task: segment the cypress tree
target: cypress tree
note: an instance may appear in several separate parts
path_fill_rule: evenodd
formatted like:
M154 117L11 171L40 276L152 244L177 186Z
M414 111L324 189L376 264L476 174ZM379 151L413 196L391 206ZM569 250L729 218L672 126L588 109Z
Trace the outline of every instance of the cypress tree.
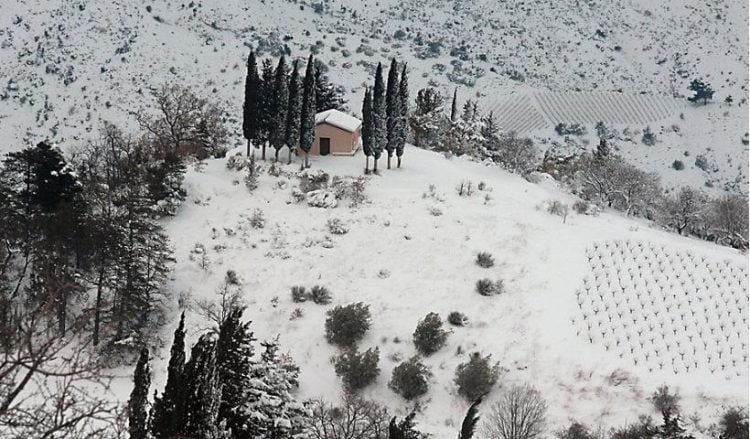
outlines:
M298 68L298 61L294 60L292 70L289 82L289 91L286 123L285 132L285 142L289 151L288 164L291 164L292 158L292 154L299 140L301 100L299 75Z
M401 79L399 85L398 94L400 102L400 114L398 126L398 136L396 148L397 162L397 167L400 168L408 131L408 121L409 99L408 82L406 64L404 64L401 75Z
M128 416L130 439L148 439L148 396L150 385L150 373L149 354L148 349L144 347L141 351L134 373L134 387L130 395L128 403Z
M311 53L308 60L303 84L302 105L300 115L300 138L299 147L305 152L305 158L304 167L309 167L309 152L314 141L315 133L315 83L314 60Z
M273 128L274 116L273 112L275 99L275 72L272 63L268 58L263 61L261 72L261 94L259 114L259 140L261 144L262 152L262 160L266 159L266 148L270 140L270 136Z
M458 439L472 439L476 429L479 419L478 411L478 407L481 403L483 399L483 396L480 396L469 408L465 417L462 423L461 431L459 433Z
M165 388L161 398L155 398L154 409L154 414L152 418L152 434L157 439L168 439L179 432L186 417L185 413L186 387L184 372L185 366L185 347L184 340L185 336L184 321L185 316L183 311L178 326L174 333L174 339L171 351Z
M320 66L316 64L314 67L315 75L315 108L317 113L331 109L342 109L344 102L342 96L336 90L333 84L327 81L324 74L322 72Z
M457 88L455 88L454 91L452 103L451 110L450 118L451 122L456 122L458 114L457 101Z
M386 134L386 108L385 91L382 74L382 66L379 62L376 72L376 77L373 92L372 133L372 149L374 160L373 172L377 174L377 162L381 155L387 141Z
M220 326L217 344L217 361L219 377L222 388L221 403L219 409L219 421L226 421L226 426L230 429L234 438L245 439L252 437L247 428L247 423L241 409L246 399L245 390L249 384L249 376L252 365L253 350L252 343L256 340L249 328L250 322L242 323L241 319L244 308L234 306Z
M257 69L257 64L254 52L251 51L247 63L247 72L245 84L245 90L243 110L243 134L247 141L247 155L250 155L251 141L258 141L258 135L260 86L260 79Z
M219 421L218 416L221 399L221 385L219 381L216 353L216 342L212 334L205 334L200 338L191 351L191 357L185 368L185 382L182 384L187 386L186 419L181 433L189 433L189 437L197 439L214 439L219 436Z
M387 168L391 169L391 159L397 147L398 141L398 121L401 116L400 101L398 94L399 85L398 70L398 64L393 57L389 71L386 90L386 143L385 148L387 152Z
M278 161L278 156L280 151L285 145L286 126L288 101L288 87L287 80L288 70L286 64L285 57L281 56L275 73L274 84L274 94L270 132L270 142L275 150L275 161Z
M372 146L372 114L373 110L372 103L372 90L367 86L364 97L362 112L363 117L361 133L363 149L363 152L366 158L365 174L369 173L369 158L373 155Z

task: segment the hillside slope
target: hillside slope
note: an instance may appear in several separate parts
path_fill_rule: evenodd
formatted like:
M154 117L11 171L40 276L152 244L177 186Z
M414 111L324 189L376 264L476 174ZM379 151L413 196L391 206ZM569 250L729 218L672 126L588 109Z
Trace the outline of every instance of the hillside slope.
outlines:
M440 437L454 434L468 405L458 394L452 381L456 367L473 351L491 354L503 370L500 389L512 382L528 382L540 389L550 405L550 428L559 428L573 418L612 427L632 420L649 409L645 398L661 383L679 387L686 415L697 414L698 424L689 426L699 432L715 420L722 406L742 403L748 399L747 331L732 339L734 366L718 370L706 358L713 350L690 351L684 361L699 364L688 371L657 367L657 361L638 362L605 346L605 338L592 340L581 328L587 305L579 309L578 295L593 279L588 257L594 247L628 243L664 249L658 258L671 267L670 252L688 252L708 264L724 264L736 272L741 284L738 288L712 287L706 298L728 290L740 317L748 318L746 257L733 250L652 229L649 224L607 213L594 217L572 214L566 219L548 213L545 206L552 200L571 202L551 181L536 185L493 167L409 147L402 170L388 170L367 179L367 203L353 208L345 197L336 208L324 209L293 202L292 188L298 184L298 164L280 166L281 176L261 175L259 188L250 194L242 182L245 173L225 169L225 159L211 161L187 173L188 198L176 217L165 222L178 261L169 290L185 304L213 298L227 270L234 270L242 277L248 317L259 339L277 337L302 369L300 396L335 399L341 388L330 359L339 351L324 338L325 312L335 305L362 301L370 305L374 323L359 348L379 347L381 375L364 393L406 414L411 406L386 387L393 367L416 352L410 338L419 319L432 310L445 318L450 311L461 311L469 317L469 326L453 328L447 346L425 360L434 373L430 390L420 405L419 427ZM723 309L700 309L695 321L706 337L695 337L696 347L710 334L732 336L737 327L721 326ZM361 174L362 154L355 157L316 158L312 167L340 176ZM335 300L328 306L292 303L290 288L295 285L329 287ZM484 298L473 290L479 278L502 279L506 292L498 296ZM456 194L455 185L468 179L485 189L467 197ZM479 251L491 252L496 262L493 268L482 269L473 262ZM209 324L196 313L189 313L192 340ZM156 388L163 386L167 349L154 366ZM342 221L349 233L331 235L326 222L334 217ZM251 218L262 210L265 227L253 228ZM167 341L177 318L176 310L163 333ZM637 313L644 316L661 309L658 303ZM122 379L121 397L126 399L129 379ZM679 291L671 286L662 295L667 298ZM661 292L653 286L643 290L658 296ZM645 336L659 337L658 326ZM304 315L292 318L297 307Z

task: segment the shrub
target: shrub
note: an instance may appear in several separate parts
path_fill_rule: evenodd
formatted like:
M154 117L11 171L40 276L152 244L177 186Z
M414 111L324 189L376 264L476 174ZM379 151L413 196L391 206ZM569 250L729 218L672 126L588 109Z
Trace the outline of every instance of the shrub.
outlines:
M250 226L256 229L260 229L264 228L265 224L265 218L262 210L258 209L255 209L250 219Z
M302 303L306 301L307 300L306 289L304 286L293 286L291 289L292 298L293 302L298 303Z
M589 205L586 201L582 200L578 200L573 203L573 210L577 213L581 215L587 214L587 213L589 209Z
M721 433L720 437L727 439L748 439L748 418L747 411L740 408L730 408L722 414L719 423Z
M679 405L680 397L676 390L673 394L667 385L662 385L653 393L649 399L657 411L663 415L668 415L673 416L679 414Z
M449 333L443 329L443 323L439 315L433 312L426 315L424 319L419 322L413 334L413 341L418 351L424 355L430 355L436 352L445 345Z
M683 162L679 160L675 160L672 164L672 168L679 171L684 169L684 167L685 167Z
M554 128L557 134L562 136L567 135L573 135L580 136L586 134L586 128L580 124L576 123L567 124L563 123L558 123Z
M330 232L335 235L342 235L347 233L348 229L339 218L332 218L327 221L327 226Z
M597 436L591 432L587 426L578 422L574 421L567 429L562 430L555 433L555 437L558 439L597 439Z
M359 302L343 306L337 306L332 310L328 311L325 326L326 339L331 343L341 346L351 346L364 337L371 324L371 317L368 305Z
M709 167L709 161L704 155L700 154L696 156L695 161L694 163L696 167L704 171L708 171Z
M465 326L468 322L468 317L462 313L457 311L452 311L454 312L449 313L447 320L452 325L461 327Z
M325 305L330 304L332 300L332 296L329 290L325 287L317 285L311 288L309 295L310 300L319 305Z
M360 353L354 349L348 350L341 354L336 360L335 365L335 369L337 376L341 377L346 391L356 391L365 387L374 382L381 370L378 368L379 356L379 349L377 348L371 348L364 352Z
M651 146L655 145L656 141L657 141L656 136L651 130L648 126L644 129L643 134L641 140L643 144L648 145L646 146Z
M419 357L415 356L410 359L403 362L393 369L392 377L388 385L392 390L407 400L411 400L425 394L428 390L428 380L432 375L428 367L419 361Z
M494 281L487 278L477 280L476 285L476 291L480 294L484 296L489 296L496 295L500 294L504 292L504 285L502 280Z
M499 376L499 364L490 365L491 355L483 357L477 352L471 354L468 362L460 364L456 370L454 382L458 387L458 393L463 396L469 401L474 401L481 396L489 392L496 383Z
M476 264L483 268L489 268L494 266L494 259L490 253L486 252L481 252L477 254L476 260Z
M564 223L569 211L569 207L565 204L557 200L553 200L548 206L547 209L548 213L562 217Z

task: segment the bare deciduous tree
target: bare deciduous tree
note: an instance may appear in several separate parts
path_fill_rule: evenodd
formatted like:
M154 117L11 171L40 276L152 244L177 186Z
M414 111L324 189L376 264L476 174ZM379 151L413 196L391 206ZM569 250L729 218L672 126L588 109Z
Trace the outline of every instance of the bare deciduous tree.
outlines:
M373 402L352 394L345 394L343 404L339 407L334 406L330 403L322 399L311 401L312 416L308 419L307 432L314 439L385 439L388 435L389 414L386 408Z
M483 427L484 436L489 439L533 439L541 436L545 427L546 414L547 408L546 403L538 391L527 385L514 385L503 394L500 400L494 403L486 417Z
M700 221L701 217L705 210L707 202L707 197L703 192L686 186L682 188L675 194L665 198L663 205L663 212L664 220L668 225L672 227L680 234L684 232L690 232L693 227Z

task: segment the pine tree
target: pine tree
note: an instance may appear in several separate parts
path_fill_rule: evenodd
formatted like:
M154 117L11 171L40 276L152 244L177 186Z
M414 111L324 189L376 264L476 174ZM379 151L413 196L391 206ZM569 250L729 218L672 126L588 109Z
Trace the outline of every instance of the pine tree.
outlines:
M461 431L459 433L458 439L472 439L476 429L479 419L478 411L478 407L481 403L483 399L483 396L480 396L470 407L462 423Z
M219 377L222 388L221 404L219 408L219 419L224 421L236 439L249 439L252 435L247 428L247 422L241 414L241 408L245 401L245 390L249 385L250 373L252 365L253 349L252 343L256 340L249 328L250 322L242 323L240 319L245 308L235 307L229 313L219 329L219 336L217 344L217 360Z
M385 148L387 152L387 168L391 169L391 159L398 145L398 121L401 116L400 101L398 93L399 88L398 67L396 60L393 57L390 68L387 81L386 94L386 143Z
M276 98L274 94L275 92L275 71L270 59L265 59L262 64L261 75L261 96L259 112L259 141L261 144L262 152L261 159L265 161L266 155L266 148L270 140L271 133L273 128L274 116L273 111Z
M289 154L288 159L288 164L292 163L292 154L299 141L300 124L301 94L298 67L298 62L296 59L293 63L292 70L289 82L289 93L286 124L285 131L285 142L287 146Z
M409 94L408 88L407 67L404 63L401 75L401 79L399 85L398 94L400 102L400 115L398 122L396 153L398 162L397 167L400 168L408 131Z
M713 98L714 91L709 84L697 79L694 79L688 88L695 93L693 96L688 98L689 101L694 103L702 100L704 105L707 104L707 100Z
M182 433L189 433L189 437L197 439L216 439L221 431L218 417L222 391L218 373L216 353L216 341L213 334L204 334L194 346L191 352L191 357L185 368L185 382L182 384L187 386L186 410L186 418Z
M148 418L148 396L150 385L150 371L149 354L148 349L144 347L141 351L134 373L134 387L130 395L128 403L128 411L129 433L131 439L149 439L148 431L149 427Z
M305 157L304 168L309 167L309 152L314 141L315 133L315 94L314 61L312 54L309 57L303 82L302 105L300 115L300 138L299 147L305 152Z
M455 88L454 91L452 103L451 108L450 121L452 122L456 122L457 120L458 115L457 98L457 88Z
M382 73L382 66L379 62L376 72L375 82L373 90L372 136L372 149L374 160L373 172L377 174L377 163L387 142L386 131L386 124L387 120L386 113L386 107L385 90Z
M272 119L270 130L270 142L275 150L275 161L278 161L278 157L280 150L286 145L286 125L289 94L288 85L288 70L286 64L285 57L281 56L275 73L274 84L274 97L272 109Z
M184 342L185 334L184 321L185 315L183 311L178 326L174 333L174 339L171 349L167 373L167 379L164 391L160 397L155 399L152 421L152 434L157 439L168 439L178 433L186 419L185 406L187 396L186 389L187 384L185 380L185 346Z
M315 75L315 111L320 112L332 109L336 109L341 110L344 105L344 100L333 84L327 81L317 60L314 67Z
M247 154L249 157L251 150L251 142L258 140L259 122L259 118L260 78L258 74L256 61L254 53L251 50L247 63L247 74L245 84L245 90L243 110L243 134L247 142Z

